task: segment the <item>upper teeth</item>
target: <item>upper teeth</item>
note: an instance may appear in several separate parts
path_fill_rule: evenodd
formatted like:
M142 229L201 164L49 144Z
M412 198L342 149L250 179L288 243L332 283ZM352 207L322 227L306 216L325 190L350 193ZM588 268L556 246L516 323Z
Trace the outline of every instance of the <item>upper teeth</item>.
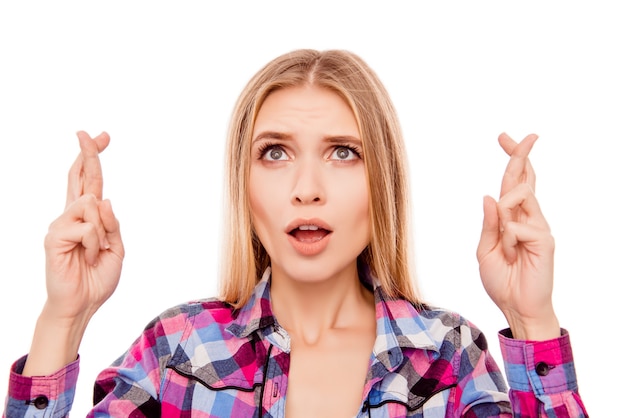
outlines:
M318 226L312 225L302 225L297 228L300 230L318 230L319 228Z

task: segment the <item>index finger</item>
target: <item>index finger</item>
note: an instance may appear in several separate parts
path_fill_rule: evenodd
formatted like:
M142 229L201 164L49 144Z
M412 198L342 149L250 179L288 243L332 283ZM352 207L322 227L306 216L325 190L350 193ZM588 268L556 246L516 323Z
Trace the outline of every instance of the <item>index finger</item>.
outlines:
M528 159L528 156L534 144L539 137L533 133L527 136L518 144L506 134L502 133L499 137L499 142L502 147L511 157L507 166L502 180L500 198L519 184L524 183L528 183L534 190L535 182L535 176L534 171Z

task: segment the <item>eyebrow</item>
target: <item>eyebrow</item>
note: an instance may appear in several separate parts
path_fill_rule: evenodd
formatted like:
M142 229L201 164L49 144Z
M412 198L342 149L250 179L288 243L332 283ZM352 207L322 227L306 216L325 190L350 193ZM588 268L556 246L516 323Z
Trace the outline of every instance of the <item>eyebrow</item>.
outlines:
M335 144L350 143L351 143L358 146L362 146L362 141L358 138L353 136L347 135L342 135L338 136L329 136L324 138L324 141L327 142Z
M258 134L252 141L253 144L261 140L268 139L280 140L284 141L289 140L293 140L293 136L290 134L272 131L265 131ZM355 145L362 146L362 142L359 138L349 135L339 135L335 136L325 136L323 139L324 142L335 144L347 143L351 143Z
M252 140L252 143L254 143L261 140L267 139L284 140L288 140L293 139L292 136L293 135L272 131L264 131L260 133Z

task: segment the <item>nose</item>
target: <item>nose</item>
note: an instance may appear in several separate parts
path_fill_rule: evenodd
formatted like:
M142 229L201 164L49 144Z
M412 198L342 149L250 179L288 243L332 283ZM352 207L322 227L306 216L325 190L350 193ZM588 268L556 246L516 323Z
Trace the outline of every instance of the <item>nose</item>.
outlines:
M293 205L322 204L325 200L324 185L322 170L318 162L301 162L295 171L294 187L292 191L291 200Z

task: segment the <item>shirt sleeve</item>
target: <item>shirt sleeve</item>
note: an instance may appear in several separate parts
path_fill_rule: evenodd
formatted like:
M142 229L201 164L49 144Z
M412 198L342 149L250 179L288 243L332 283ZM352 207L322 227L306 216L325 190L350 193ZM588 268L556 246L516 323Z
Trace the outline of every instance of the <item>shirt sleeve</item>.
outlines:
M3 416L8 418L21 417L68 417L73 401L79 370L79 359L73 362L49 376L40 376L28 377L21 374L28 356L24 356L15 362L11 369L9 381L9 389Z
M116 416L120 417L147 416L161 416L161 407L158 401L162 374L160 354L160 348L168 347L167 337L158 319L148 325L140 337L130 347L126 353L99 374L94 386L94 407L89 416Z
M141 335L130 347L126 353L99 374L94 387L94 408L89 412L88 417L99 416L131 417L142 416L161 416L161 405L158 400L161 388L163 368L171 354L171 349L176 348L187 324L187 307L182 305L165 312L148 324ZM26 360L25 356L12 365L8 393L3 417L9 418L30 417L46 417L59 418L68 416L72 407L79 370L79 359L50 376L34 377L21 376Z
M500 332L499 337L504 363L505 371L510 388L509 394L514 417L536 416L545 417L589 417L579 395L571 345L568 332L563 329L561 337L554 339L540 342L517 340L513 339L509 328ZM536 415L539 410L541 415Z
M142 417L162 416L162 405L160 401L162 386L165 382L165 367L172 355L172 350L176 349L182 336L186 334L185 330L192 325L187 322L189 305L181 305L166 311L149 323L141 335L120 358L98 375L94 388L94 406L89 416Z

